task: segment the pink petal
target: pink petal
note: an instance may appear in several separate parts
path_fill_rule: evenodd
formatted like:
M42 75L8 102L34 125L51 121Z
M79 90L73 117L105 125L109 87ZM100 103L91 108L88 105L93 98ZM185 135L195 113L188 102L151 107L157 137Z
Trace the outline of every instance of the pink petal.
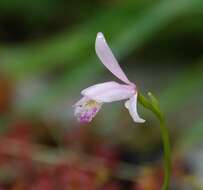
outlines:
M134 121L134 122L141 123L145 122L145 120L141 118L138 114L137 109L137 97L138 93L136 91L135 95L134 95L130 98L131 99L125 102L125 106L129 111L130 114Z
M85 89L81 92L82 94L83 95L98 102L110 102L117 101L130 98L135 92L135 88L133 86L129 85L122 85L116 82L112 81L108 82L107 82L94 85L86 89Z
M123 71L119 65L111 50L108 45L105 39L103 34L101 32L97 34L95 45L96 52L98 56L101 61L110 72L111 72L118 78L124 82L128 84L132 84L131 83L128 79Z

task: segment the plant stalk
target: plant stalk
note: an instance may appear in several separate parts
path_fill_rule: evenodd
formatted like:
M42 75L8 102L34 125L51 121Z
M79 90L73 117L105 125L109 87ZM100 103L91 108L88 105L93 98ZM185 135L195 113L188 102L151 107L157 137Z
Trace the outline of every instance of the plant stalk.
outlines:
M160 110L159 104L158 101L153 94L149 92L148 94L150 99L145 98L144 96L139 93L138 96L138 102L147 109L148 109L153 112L159 121L160 125L161 139L162 137L164 156L164 181L162 186L162 190L169 190L170 181L171 171L171 154L170 141L168 128L166 127L165 120L164 116Z

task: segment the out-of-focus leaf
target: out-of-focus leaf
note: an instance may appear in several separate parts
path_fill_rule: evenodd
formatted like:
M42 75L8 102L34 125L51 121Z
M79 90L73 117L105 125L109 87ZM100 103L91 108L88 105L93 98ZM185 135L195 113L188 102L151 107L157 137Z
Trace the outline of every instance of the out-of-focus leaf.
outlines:
M179 154L186 154L195 146L202 144L203 128L203 122L202 117L201 119L194 124L194 125L189 127L182 131L182 133L180 137L180 139L177 143L175 150Z
M102 31L106 33L110 32L113 38L114 34L118 33L124 29L122 22L128 24L128 19L132 20L136 18L138 9L137 8L133 9L130 7L126 7L123 9L117 8L105 10L105 11L98 10L98 14L94 16L87 22L76 27L72 31L65 32L56 36L41 42L37 42L25 45L14 47L9 47L6 49L2 47L1 50L2 63L4 63L4 69L10 73L16 78L21 78L27 76L46 72L51 69L60 65L65 65L69 67L79 65L81 61L88 59L92 51L92 45L95 39L96 32Z
M71 31L55 37L53 39L42 42L40 42L23 47L17 47L10 50L1 49L1 55L5 68L10 72L13 77L21 77L28 76L31 74L39 74L59 65L68 65L68 67L75 66L90 55L92 48L91 44L94 40L95 36L98 31L102 31L106 33L111 33L111 39L115 39L113 45L116 53L121 57L125 56L148 40L161 29L166 26L177 17L188 13L202 6L202 0L196 0L191 1L187 0L173 0L171 1L156 1L153 6L140 10L136 8L136 2L129 7L109 9L109 10L102 11L91 20Z
M189 68L181 74L179 78L175 78L174 80L165 90L160 96L161 105L166 112L172 112L176 110L179 107L184 104L189 100L193 98L195 94L203 92L203 84L202 86L203 80L203 62L201 61L196 64L195 69L194 66L189 66Z

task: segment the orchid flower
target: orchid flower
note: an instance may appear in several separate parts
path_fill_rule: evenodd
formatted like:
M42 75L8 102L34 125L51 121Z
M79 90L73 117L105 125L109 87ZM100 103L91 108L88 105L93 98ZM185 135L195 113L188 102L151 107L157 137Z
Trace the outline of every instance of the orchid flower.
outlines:
M97 34L95 45L96 53L100 60L109 71L115 76L123 82L121 84L114 81L105 82L91 86L83 90L82 90L81 94L84 96L74 105L74 115L77 117L78 121L84 123L91 122L96 115L99 111L104 103L125 100L125 106L128 110L134 122L142 123L146 121L140 117L137 112L137 100L144 107L149 110L153 112L158 119L160 123L160 129L163 143L164 155L164 180L162 190L169 190L171 171L171 156L170 145L169 132L165 124L165 120L160 108L158 101L152 93L148 92L149 99L144 97L140 92L138 97L138 92L135 84L130 81L125 74L118 63L107 43L103 34L101 32Z
M103 34L99 32L96 38L95 47L96 53L100 60L104 65L110 72L125 84L120 84L114 81L105 82L91 86L83 90L82 90L81 94L84 96L74 105L74 114L79 122L86 123L91 121L99 111L104 103L107 103L116 101L127 100L125 103L125 106L128 110L134 122L143 123L145 120L140 117L137 112L137 98L138 94L137 90L136 85L129 80L121 68L113 54L107 43Z

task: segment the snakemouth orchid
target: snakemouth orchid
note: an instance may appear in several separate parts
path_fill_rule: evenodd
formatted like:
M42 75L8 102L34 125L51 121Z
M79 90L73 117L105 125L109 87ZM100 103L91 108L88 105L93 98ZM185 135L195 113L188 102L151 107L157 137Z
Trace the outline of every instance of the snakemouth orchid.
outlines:
M80 93L84 96L74 105L74 114L79 122L83 123L87 123L92 121L92 120L96 115L99 111L104 103L107 103L116 101L127 100L125 103L125 106L128 110L134 122L142 123L146 121L140 117L137 112L137 98L138 94L137 90L136 85L129 80L121 68L113 54L107 43L103 34L99 32L96 38L95 47L96 53L100 60L109 71L115 76L123 82L123 84L120 84L114 81L112 81L96 84L85 89Z

